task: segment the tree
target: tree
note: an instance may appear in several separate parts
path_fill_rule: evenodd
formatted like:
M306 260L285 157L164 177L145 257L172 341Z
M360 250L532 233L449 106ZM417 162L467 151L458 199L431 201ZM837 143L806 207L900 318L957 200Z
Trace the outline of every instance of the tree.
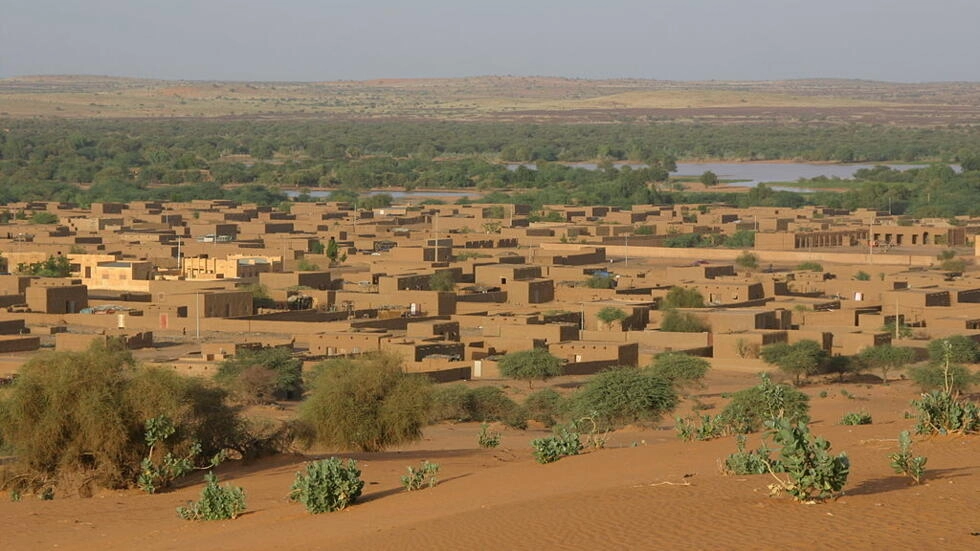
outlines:
M859 355L859 359L871 368L880 370L882 375L883 382L888 383L888 373L894 369L900 369L915 361L915 353L914 349L907 347L895 347L891 345L883 345L864 348Z
M748 251L744 251L734 260L737 265L747 269L754 269L758 267L758 262L759 260L757 255Z
M246 403L266 403L278 399L291 400L300 398L303 390L302 379L302 360L293 357L291 349L283 347L271 347L258 350L241 350L235 357L225 360L219 365L215 379L225 387L234 392L239 399Z
M310 392L300 411L300 419L309 429L308 442L336 448L376 452L391 446L418 440L421 436L431 403L432 383L423 375L402 373L402 359L392 354L377 353L362 356L357 359L329 360L315 367L313 376L309 382Z
M685 312L679 312L673 310L665 312L660 324L660 330L667 332L686 332L697 333L709 331L709 327L693 314Z
M947 359L950 363L976 363L980 357L980 345L975 341L969 337L961 335L954 335L946 338L933 340L927 346L930 362L934 364L946 363Z
M708 170L703 173L700 177L700 182L704 185L709 187L717 185L719 183L719 179L717 175L712 171Z
M653 362L647 369L649 374L671 381L675 386L680 387L688 386L703 387L702 380L710 369L710 363L705 359L682 353L672 352L665 352L656 356Z
M91 481L97 486L119 488L135 485L141 471L141 464L151 450L145 436L148 421L162 416L172 420L174 431L153 446L154 461L169 453L183 457L195 448L201 457L209 457L229 447L244 452L243 422L225 402L225 393L199 379L183 377L169 370L137 368L131 354L119 344L111 341L108 345L96 343L84 352L50 352L37 355L22 367L19 377L0 402L0 437L16 459L13 469L17 482L14 488L32 491L60 486L72 492L81 492L78 481Z
M761 358L767 363L775 365L786 374L793 376L796 385L801 384L801 377L805 377L816 373L827 359L827 354L817 341L807 340L802 340L793 344L779 343L763 347L760 353Z
M454 271L449 270L445 270L434 273L430 278L429 283L429 288L434 291L453 292L455 289L456 284Z
M626 313L622 309L611 306L608 306L601 309L596 315L599 320L609 326L610 326L615 322L621 322L628 317Z
M660 309L664 310L680 308L703 308L705 305L703 297L697 289L675 286L670 289L667 294L662 300L660 304Z
M339 247L335 239L331 236L329 240L325 250L325 254L329 260L333 263L338 261L339 255Z
M550 354L546 349L540 348L506 354L499 362L500 373L511 378L528 382L531 389L534 380L544 380L561 375L563 370L563 364L562 360Z
M68 258L62 255L52 256L41 262L31 263L27 265L22 264L18 266L17 272L24 274L45 277L68 277L70 274L70 264Z
M599 373L590 379L580 391L571 397L571 408L576 418L591 417L601 429L606 429L629 424L655 421L675 408L679 400L672 382L664 378L650 374L632 367L620 367Z

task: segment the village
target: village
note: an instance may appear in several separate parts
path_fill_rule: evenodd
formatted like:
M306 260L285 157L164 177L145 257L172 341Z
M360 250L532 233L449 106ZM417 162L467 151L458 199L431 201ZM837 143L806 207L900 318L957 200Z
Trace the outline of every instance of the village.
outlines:
M980 335L980 281L971 273L980 218L913 220L870 210L843 211L816 207L739 209L724 205L635 206L632 211L612 207L548 205L540 212L521 205L407 203L368 210L343 202L291 202L285 210L221 200L197 200L185 203L94 203L87 209L51 202L7 204L8 221L0 230L0 376L9 382L38 349L85 350L93 341L120 340L144 363L165 366L187 375L212 376L220 363L244 348L287 347L309 366L326 358L383 350L401 354L405 371L428 374L436 382L501 378L496 360L509 353L543 347L565 362L566 374L591 374L612 366L642 366L668 350L761 369L760 348L772 344L816 340L830 355L855 355L865 348L890 343L924 350L929 340L952 335ZM689 321L684 328L664 327L663 298L675 287L697 290L704 306L678 310ZM744 247L676 247L676 236L752 236L755 243Z

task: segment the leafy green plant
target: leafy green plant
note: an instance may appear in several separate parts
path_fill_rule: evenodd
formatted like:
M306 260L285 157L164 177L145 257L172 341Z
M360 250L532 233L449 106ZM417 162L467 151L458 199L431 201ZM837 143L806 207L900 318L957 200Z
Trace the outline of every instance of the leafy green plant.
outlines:
M748 251L744 251L735 259L735 263L739 266L743 268L750 269L755 269L758 267L759 259L757 255Z
M557 428L553 436L533 440L531 444L533 451L534 458L538 463L545 464L557 461L564 457L575 455L579 454L583 448L579 433L575 432L574 427L567 427L563 426Z
M573 418L591 417L596 420L602 430L633 423L642 423L656 421L676 407L679 400L676 390L672 382L661 377L651 375L633 367L623 367L601 372L592 377L581 389L570 398L570 413Z
M816 262L811 261L807 261L800 264L795 268L799 271L804 271L823 272L824 270L822 265Z
M764 443L756 450L746 450L746 443L747 439L745 435L736 435L736 442L737 451L726 458L723 469L726 473L737 475L744 475L763 474L771 472L784 472L782 464L777 460L771 457L772 450Z
M549 353L546 349L539 348L511 353L505 355L499 362L500 373L507 377L528 382L529 388L531 388L534 380L544 380L561 375L563 368L563 361Z
M246 510L245 493L243 489L229 485L219 486L217 477L209 471L204 478L206 485L201 494L200 500L185 507L178 507L177 512L180 518L187 520L225 520L234 519Z
M428 409L431 402L431 382L422 375L404 373L401 368L402 358L393 355L378 353L362 356L353 360L330 360L314 368L316 374L311 384L311 391L300 411L300 418L310 431L306 440L324 445L366 451L379 451L391 446L419 439L428 416Z
M920 400L912 400L912 406L918 411L915 415L917 422L915 428L917 434L946 434L956 432L965 433L980 430L980 409L975 403L957 398L945 391L935 390L921 395Z
M422 461L419 467L417 468L411 466L407 467L408 474L401 477L401 482L406 491L414 491L419 490L425 487L433 487L438 484L437 474L440 468L439 464Z
M160 415L147 420L146 425L145 440L149 448L147 455L141 462L141 472L137 480L137 484L145 493L154 494L158 489L169 487L174 480L185 475L193 470L206 470L211 469L219 464L224 460L226 455L223 450L214 455L206 466L198 467L194 464L201 453L201 446L199 442L192 442L186 454L178 456L169 451L158 462L154 462L154 453L158 444L162 444L176 432L176 427L171 419L165 415Z
M498 433L489 429L489 425L486 423L482 423L480 432L478 436L478 443L481 448L491 449L499 446L501 441L501 435Z
M624 310L612 306L608 306L601 309L596 315L597 319L610 327L615 322L620 322L620 323L628 317Z
M525 400L524 405L524 410L527 414L528 418L541 423L548 427L552 426L556 423L563 401L561 395L553 389L548 388L529 394Z
M677 388L690 387L704 387L702 381L710 369L710 363L703 358L677 352L665 352L656 356L653 362L647 369L648 374L670 380Z
M795 384L799 386L802 378L816 373L828 358L827 352L815 341L806 339L793 344L779 343L766 346L761 349L761 358L767 363L775 365L783 372L794 377Z
M675 417L675 429L678 433L678 437L686 441L702 441L709 440L723 436L726 430L725 425L720 416L704 415L699 415L687 418Z
M773 473L777 481L771 488L774 492L787 492L798 501L809 502L826 499L840 493L846 483L850 468L850 462L845 452L835 456L830 453L831 444L823 438L813 436L805 423L791 424L785 419L778 419L770 425L769 436L781 447L779 460L789 478L782 478Z
M902 431L899 436L899 451L889 455L890 464L897 474L903 474L911 478L914 484L920 484L924 474L927 458L922 456L913 456L911 451L912 445L911 437L908 431Z
M871 278L870 274L864 271L859 271L854 275L854 279L860 281L869 281Z
M760 384L733 394L730 401L719 415L727 433L732 434L742 434L755 432L763 428L766 423L783 417L791 422L808 422L809 399L807 395L788 385L774 383L768 375L763 372Z
M364 485L356 460L350 459L345 463L335 457L312 462L307 465L305 471L297 473L290 491L289 499L303 504L310 513L317 514L341 510L354 503L361 494Z
M845 425L865 425L873 423L871 414L865 411L859 412L849 412L842 417L840 424Z
M660 327L660 331L671 332L679 332L692 333L707 332L710 328L696 316L688 312L679 312L675 310L667 310L664 314L661 320Z

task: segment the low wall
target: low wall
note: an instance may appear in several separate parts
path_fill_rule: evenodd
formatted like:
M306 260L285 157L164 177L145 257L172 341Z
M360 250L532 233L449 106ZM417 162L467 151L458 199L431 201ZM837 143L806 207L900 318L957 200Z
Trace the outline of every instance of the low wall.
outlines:
M871 255L864 253L844 253L820 251L783 251L750 249L759 257L760 265L777 262L794 263L809 261L818 261L841 264L868 265L928 266L936 263L935 257L930 255L901 255L888 253ZM740 249L702 248L681 248L630 246L605 245L607 256L627 256L638 258L657 258L687 260L716 260L733 261L744 252ZM539 248L544 251L561 251L587 249L594 245L588 245L541 243Z

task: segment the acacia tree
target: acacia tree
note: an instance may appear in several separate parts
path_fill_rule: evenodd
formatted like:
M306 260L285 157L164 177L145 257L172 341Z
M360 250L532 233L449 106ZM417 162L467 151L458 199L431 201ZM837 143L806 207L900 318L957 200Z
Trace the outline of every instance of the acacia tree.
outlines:
M627 314L622 309L611 306L608 306L601 309L595 316L602 322L610 326L615 322L621 322L627 318Z
M914 349L907 347L896 347L889 345L874 346L866 348L861 351L858 358L865 363L868 367L881 370L883 383L888 383L888 373L894 369L900 369L914 362L915 360L915 353Z
M802 340L793 344L780 343L763 347L760 354L761 358L767 363L775 365L782 371L794 377L794 381L797 386L801 383L801 378L816 373L826 360L828 355L816 341L810 340Z
M670 381L677 387L691 386L698 387L704 387L702 381L710 368L710 364L706 359L677 352L666 352L656 356L653 362L648 368L648 373Z
M528 382L529 388L533 388L533 380L539 380L544 381L552 377L561 375L563 366L562 360L552 355L546 349L536 348L534 349L506 354L499 362L500 373L511 378Z

